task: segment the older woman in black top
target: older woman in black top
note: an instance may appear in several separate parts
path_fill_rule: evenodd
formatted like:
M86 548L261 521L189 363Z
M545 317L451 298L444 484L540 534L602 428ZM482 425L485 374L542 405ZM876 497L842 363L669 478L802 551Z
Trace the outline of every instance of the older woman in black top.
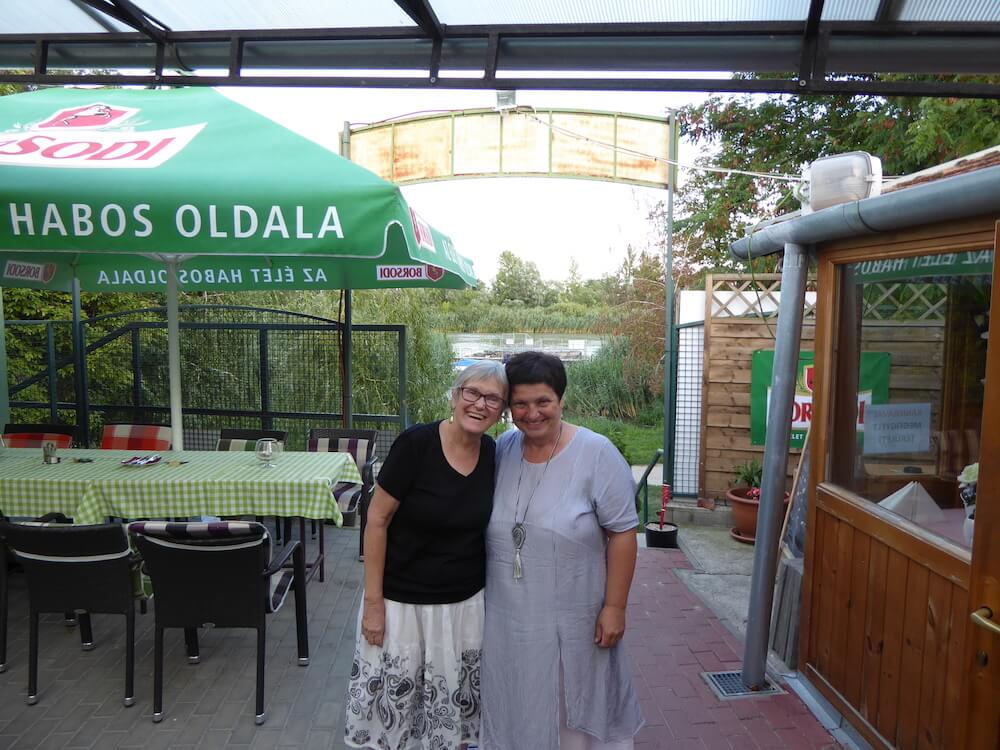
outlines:
M451 391L452 416L446 421L416 425L399 435L383 464L369 511L365 539L365 588L347 700L345 741L351 747L417 750L456 748L479 738L479 676L482 639L485 572L485 532L492 510L495 444L485 432L498 421L507 400L507 380L502 364L482 361L461 371Z

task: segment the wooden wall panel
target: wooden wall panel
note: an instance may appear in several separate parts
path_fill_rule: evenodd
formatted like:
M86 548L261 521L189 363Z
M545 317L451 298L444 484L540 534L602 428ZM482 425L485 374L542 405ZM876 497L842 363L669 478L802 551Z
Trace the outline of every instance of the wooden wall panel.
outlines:
M901 668L903 627L906 601L906 577L908 565L908 559L896 549L890 549L888 563L886 601L886 606L882 636L883 646L881 665L878 711L874 724L882 736L890 740L895 737L896 730L900 674Z
M908 565L905 612L904 619L898 706L898 722L896 743L899 747L916 748L919 722L919 705L923 660L924 641L927 628L929 570L911 560ZM937 680L937 675L928 675L929 680Z
M816 491L814 545L809 554L814 573L803 585L809 587L809 632L802 635L808 645L807 672L816 677L816 685L877 747L946 750L957 750L950 728L958 714L962 679L961 667L968 580L955 574L955 567L966 563L960 551L938 540L915 538L898 529L885 533L878 507L854 496L841 496L822 484Z
M862 667L863 677L859 702L855 705L867 721L877 716L879 697L881 669L881 659L884 646L882 638L885 614L889 551L886 545L876 540L872 540L868 576L867 601L865 625L865 648Z
M969 611L968 598L968 591L953 589L949 639L947 672L944 679L944 699L943 706L944 716L941 748L957 748L962 687L965 678L964 663L965 634Z
M941 744L945 679L947 672L947 662L951 622L951 604L952 586L942 577L932 573L929 577L928 590L928 608L922 671L921 689L917 746L921 750L936 750ZM930 679L930 675L939 675L940 679Z
M855 533L851 561L848 608L848 614L846 657L847 671L843 693L853 705L858 705L860 701L864 659L866 651L865 630L868 603L866 593L869 574L871 538L862 533Z

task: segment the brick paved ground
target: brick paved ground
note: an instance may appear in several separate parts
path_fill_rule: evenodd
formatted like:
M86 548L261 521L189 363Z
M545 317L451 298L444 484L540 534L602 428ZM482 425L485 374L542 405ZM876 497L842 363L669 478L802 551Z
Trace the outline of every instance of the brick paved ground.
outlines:
M324 750L343 749L343 695L353 653L353 631L360 592L361 566L355 559L357 531L328 529L327 581L308 585L311 663L303 669L295 664L294 610L291 600L269 623L267 662L266 723L258 728L253 721L255 636L249 631L202 631L200 665L187 665L181 632L168 632L163 723L152 724L152 612L137 619L136 672L136 706L122 707L124 618L94 616L95 651L81 652L76 629L66 629L59 616L48 616L40 629L41 649L38 705L25 706L27 671L26 594L22 575L11 576L10 631L7 672L0 674L0 748L16 750L34 748L181 748L207 750L230 748L320 748ZM699 675L704 670L737 669L740 647L734 638L672 572L690 565L680 551L641 550L631 602L626 642L635 668L635 680L649 726L637 737L636 750L667 748L702 750L837 747L795 695L718 701Z
M635 683L648 724L637 737L636 750L681 749L688 750L823 749L840 747L794 693L719 701L700 674L706 671L739 670L742 645L674 573L675 569L692 567L681 550L641 549L630 599L626 641L633 664Z

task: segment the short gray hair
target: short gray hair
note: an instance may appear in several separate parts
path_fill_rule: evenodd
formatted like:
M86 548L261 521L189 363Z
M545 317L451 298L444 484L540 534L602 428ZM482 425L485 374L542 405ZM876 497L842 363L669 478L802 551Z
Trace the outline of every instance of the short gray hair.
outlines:
M490 360L479 360L460 371L457 375L452 386L452 391L465 386L467 383L478 380L491 380L500 384L505 402L508 394L508 381L504 365L498 361Z

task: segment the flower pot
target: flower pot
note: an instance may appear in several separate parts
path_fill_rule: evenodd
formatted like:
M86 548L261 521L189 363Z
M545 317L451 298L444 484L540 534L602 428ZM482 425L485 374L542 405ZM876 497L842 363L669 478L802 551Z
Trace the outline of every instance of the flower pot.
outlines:
M971 548L972 546L974 535L974 518L966 518L963 525L963 537L966 545Z
M658 521L646 523L645 532L646 546L649 548L678 548L677 537L678 527L671 523L663 523L661 529L661 525Z
M733 519L735 526L730 533L734 539L747 544L755 544L759 500L748 496L750 488L745 486L731 488L726 492L726 496L732 510ZM786 491L783 505L787 506L789 499L789 495Z

